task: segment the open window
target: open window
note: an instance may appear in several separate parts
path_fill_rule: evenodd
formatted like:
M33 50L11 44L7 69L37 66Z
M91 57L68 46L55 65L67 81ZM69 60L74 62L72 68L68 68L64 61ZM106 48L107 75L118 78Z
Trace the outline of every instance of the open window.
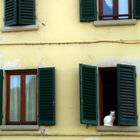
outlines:
M103 125L103 118L107 115L109 115L111 110L116 112L116 119L114 123L114 125L127 126L137 126L137 119L136 98L136 73L135 66L118 64L117 67L96 68L98 67L81 64L80 65L80 95L81 123L86 124L99 125ZM97 74L98 71L98 76Z
M103 121L104 117L105 116L109 115L110 111L115 111L115 115L117 116L117 71L116 68L99 68L99 111L100 109L99 113L100 119L99 124L102 125L103 125ZM115 125L117 125L117 117L116 117L115 121Z

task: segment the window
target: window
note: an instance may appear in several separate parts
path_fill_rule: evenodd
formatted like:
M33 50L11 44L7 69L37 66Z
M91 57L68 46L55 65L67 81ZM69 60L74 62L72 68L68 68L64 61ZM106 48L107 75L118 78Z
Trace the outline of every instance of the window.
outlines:
M90 21L103 20L124 19L132 19L132 18L136 19L140 19L140 8L139 10L140 5L140 1L138 0L80 0L80 21L86 22ZM133 8L133 12L132 14L132 10ZM98 4L98 8L97 6Z
M6 94L0 94L0 121L2 125L2 115L3 116L2 112L6 113L6 117L3 121L5 121L6 125L30 125L34 124L45 125L54 125L55 123L55 68L41 68L37 69L25 70L6 70L5 73L6 80L5 78L6 86ZM3 93L2 89L3 81L3 70L0 70L0 85L1 93ZM2 111L2 104L6 104L6 107L4 111ZM3 95L6 96L6 102L3 102Z
M25 25L34 25L35 23L35 0L4 0L5 2L5 21L4 19L5 23L5 26L10 26Z
M6 71L6 82L7 82L6 86L7 92L6 99L7 104L6 109L6 123L9 124L36 124L37 122L37 103L37 90L36 92L37 86L37 71L35 70L25 70L23 71Z
M132 1L130 0L99 0L99 19L101 20L105 20L120 19L131 19L132 17Z
M114 123L114 125L133 126L137 126L137 120L136 99L136 75L135 66L118 64L117 67L102 68L98 68L98 77L97 74L97 67L86 65L80 64L80 93L81 115L81 123L85 124L102 125L103 125L103 118L107 115L109 115L111 110L115 111L116 113L116 119Z

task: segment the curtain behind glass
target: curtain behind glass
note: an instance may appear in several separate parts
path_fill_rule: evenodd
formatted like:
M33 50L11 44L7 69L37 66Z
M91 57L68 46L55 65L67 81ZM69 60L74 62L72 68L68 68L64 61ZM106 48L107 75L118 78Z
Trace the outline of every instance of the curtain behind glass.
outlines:
M36 121L36 75L26 75L26 114L25 112L26 116L26 121Z
M13 75L15 76L10 76L10 121L19 121L20 119L20 93L21 95L20 90L20 76L18 75Z

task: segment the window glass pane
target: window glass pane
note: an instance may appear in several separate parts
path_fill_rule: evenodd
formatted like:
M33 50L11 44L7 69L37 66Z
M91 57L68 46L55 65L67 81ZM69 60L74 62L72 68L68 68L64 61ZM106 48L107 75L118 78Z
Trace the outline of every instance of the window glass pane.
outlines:
M26 121L36 121L36 75L26 75Z
M124 14L128 14L129 12L128 4L128 0L119 0L118 3L118 11L119 15ZM119 18L128 18L128 16L122 16L124 17L120 16Z
M113 0L103 0L103 15L113 15ZM103 17L106 19L112 19L112 17Z
M20 75L13 75L15 76L10 76L10 121L19 121L20 119L20 93L21 95L20 88Z

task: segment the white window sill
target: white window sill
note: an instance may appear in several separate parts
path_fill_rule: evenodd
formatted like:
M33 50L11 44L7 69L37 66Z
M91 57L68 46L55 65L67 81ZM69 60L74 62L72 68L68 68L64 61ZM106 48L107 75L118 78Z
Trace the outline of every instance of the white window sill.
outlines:
M1 28L1 32L13 32L26 31L33 31L38 30L39 27L36 25L28 25L26 26L15 26L5 27Z
M124 20L106 20L94 21L94 26L98 26L96 27L101 26L114 26L127 25L135 25L136 23L136 19L128 19Z
M0 128L0 130L7 131L27 131L25 130L29 131L33 131L37 130L35 131L39 130L39 126L37 125L2 125Z
M110 126L112 127L108 126L98 126L96 127L97 131L108 132L139 132L140 130L140 128L136 126Z

